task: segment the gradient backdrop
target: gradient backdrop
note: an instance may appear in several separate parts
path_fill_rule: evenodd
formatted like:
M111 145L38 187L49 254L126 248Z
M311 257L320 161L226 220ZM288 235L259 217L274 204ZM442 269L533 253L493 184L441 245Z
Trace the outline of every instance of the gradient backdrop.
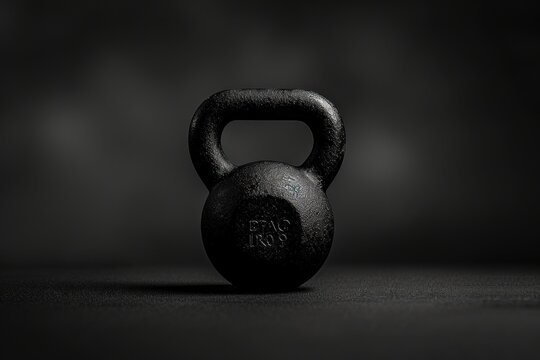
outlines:
M186 143L190 120L198 105L214 92L229 88L301 88L320 92L338 107L345 123L348 139L345 161L328 194L334 209L337 227L330 262L540 262L539 190L539 150L540 40L534 29L540 19L533 2L477 4L372 1L360 2L263 2L173 1L151 2L129 1L16 1L0 2L0 212L0 265L96 265L207 264L199 231L200 214L207 192L192 166ZM236 164L269 158L299 164L307 157L313 142L308 128L300 122L246 122L230 123L223 135L223 148Z

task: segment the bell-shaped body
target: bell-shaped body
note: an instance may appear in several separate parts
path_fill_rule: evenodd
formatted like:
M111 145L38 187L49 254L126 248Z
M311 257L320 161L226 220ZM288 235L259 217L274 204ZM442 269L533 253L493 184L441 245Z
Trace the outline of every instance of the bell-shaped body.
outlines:
M333 237L333 214L325 193L315 179L310 178L307 172L287 164L266 161L247 164L236 169L213 187L205 204L202 216L202 231L204 246L211 261L218 271L231 283L242 288L281 289L294 288L304 283L318 271L329 254Z

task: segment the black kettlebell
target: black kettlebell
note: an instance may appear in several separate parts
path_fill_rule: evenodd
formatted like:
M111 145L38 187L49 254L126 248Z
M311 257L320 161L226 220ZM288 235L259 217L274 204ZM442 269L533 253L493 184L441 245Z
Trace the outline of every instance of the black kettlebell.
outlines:
M202 213L202 237L207 254L218 271L235 286L242 288L269 290L291 289L299 286L312 277L320 268L329 254L334 232L333 214L325 192L337 173L344 157L345 139L344 127L336 108L326 99L317 93L301 90L255 89L221 91L213 95L201 104L192 118L189 135L189 145L192 161L200 177L210 191ZM221 144L221 134L226 124L233 120L286 120L304 121L313 132L314 146L307 160L299 167L272 161L253 162L236 167L224 155Z

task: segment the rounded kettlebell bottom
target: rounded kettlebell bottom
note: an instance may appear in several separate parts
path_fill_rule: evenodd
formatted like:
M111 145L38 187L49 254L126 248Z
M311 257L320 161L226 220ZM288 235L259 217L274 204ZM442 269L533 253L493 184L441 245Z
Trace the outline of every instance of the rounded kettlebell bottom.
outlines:
M289 165L272 162L258 162L240 167L213 188L204 207L201 224L204 246L211 261L216 268L228 281L241 288L284 289L294 288L302 284L314 275L320 268L329 254L333 236L333 217L330 205L323 191L302 172Z

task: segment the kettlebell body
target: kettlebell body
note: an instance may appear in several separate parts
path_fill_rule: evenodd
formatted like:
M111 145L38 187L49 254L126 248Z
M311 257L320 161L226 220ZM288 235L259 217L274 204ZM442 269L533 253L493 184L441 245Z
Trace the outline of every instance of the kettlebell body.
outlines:
M224 91L213 95L200 106L192 120L189 138L190 151L194 165L210 192L203 210L201 225L203 242L209 258L218 271L232 284L241 288L268 290L291 289L299 286L313 276L321 267L328 255L331 247L334 229L333 215L325 191L339 169L344 155L345 135L343 125L335 107L327 100L316 93L299 90L246 89ZM314 138L314 148L305 163L298 167L283 163L270 161L254 162L237 167L227 160L222 150L220 138L224 127L229 121L242 119L259 120L302 120L311 128Z

